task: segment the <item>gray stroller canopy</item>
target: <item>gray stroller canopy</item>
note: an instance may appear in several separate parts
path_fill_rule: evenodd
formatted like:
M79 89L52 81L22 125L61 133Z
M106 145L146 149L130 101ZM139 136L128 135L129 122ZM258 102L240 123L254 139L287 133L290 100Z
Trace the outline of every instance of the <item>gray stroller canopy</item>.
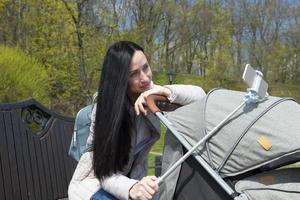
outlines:
M300 105L291 99L284 99L270 96L267 100L253 105L250 104L241 109L223 126L216 132L206 144L199 148L202 157L215 169L224 177L239 175L257 168L264 166L271 165L276 162L283 166L288 160L293 161L300 160ZM246 93L222 89L218 89L210 92L203 100L177 109L176 111L168 113L167 117L188 142L194 145L210 131L242 102Z

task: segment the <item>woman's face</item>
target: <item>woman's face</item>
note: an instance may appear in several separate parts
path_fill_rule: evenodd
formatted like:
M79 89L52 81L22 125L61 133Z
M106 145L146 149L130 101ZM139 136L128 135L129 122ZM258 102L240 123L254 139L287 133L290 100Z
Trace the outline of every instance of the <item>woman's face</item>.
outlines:
M143 92L148 90L151 88L152 74L151 69L146 58L146 57L142 51L135 51L135 52L132 58L131 63L129 67L128 91L128 94L131 99L134 100Z

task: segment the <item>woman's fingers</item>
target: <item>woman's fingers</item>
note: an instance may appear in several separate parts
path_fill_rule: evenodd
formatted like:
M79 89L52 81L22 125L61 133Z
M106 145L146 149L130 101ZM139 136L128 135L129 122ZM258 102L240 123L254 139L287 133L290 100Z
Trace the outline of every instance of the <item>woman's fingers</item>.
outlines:
M151 187L151 182L150 184L148 180L143 180L145 181L141 181L141 185L142 184L145 191L147 195L147 198L151 197L150 198L157 192L154 190L155 189Z
M140 94L140 95L137 99L134 106L135 107L135 111L138 116L141 112L142 113L145 115L147 115L147 110L145 108L146 103L146 99L149 95L153 94L157 94L159 92L153 89L151 89L149 90L144 92Z
M132 187L129 194L130 194L130 197L135 200L142 200L146 199L147 200L151 200L158 191L158 186L156 182L155 183L156 177L150 176L147 177L145 177Z
M146 100L145 100L147 96L145 98L145 94L142 93L138 98L135 103L134 108L137 115L141 114L139 113L141 112L146 115L147 113L144 107L145 103L146 105Z
M156 177L154 176L146 176L148 177L144 177L141 181L141 183L144 187L148 194L149 193L152 197L154 196L157 191L158 193L159 187L156 182L155 183Z
M148 182L150 185L150 187L154 189L156 193L157 192L159 191L159 187L157 183L156 184L157 177L155 176L148 176L148 178L152 181Z
M146 95L142 95L141 97L138 105L140 107L138 107L140 112L142 112L145 116L147 113L147 112L144 106L146 105Z
M172 92L169 88L160 86L155 86L155 87L140 94L140 95L137 99L134 106L135 111L138 116L141 112L142 113L145 115L147 114L147 112L145 108L146 102L146 98L150 95L154 94L158 95L162 95L168 97L170 96Z

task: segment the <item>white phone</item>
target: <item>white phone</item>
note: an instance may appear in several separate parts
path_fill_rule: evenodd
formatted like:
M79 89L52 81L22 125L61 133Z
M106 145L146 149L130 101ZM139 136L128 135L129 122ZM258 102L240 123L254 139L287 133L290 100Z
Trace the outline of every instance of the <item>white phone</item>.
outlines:
M263 74L259 71L253 69L250 64L246 64L242 79L246 82L250 89L251 90L255 91L261 98L264 98L266 96L268 88L268 84L263 80Z

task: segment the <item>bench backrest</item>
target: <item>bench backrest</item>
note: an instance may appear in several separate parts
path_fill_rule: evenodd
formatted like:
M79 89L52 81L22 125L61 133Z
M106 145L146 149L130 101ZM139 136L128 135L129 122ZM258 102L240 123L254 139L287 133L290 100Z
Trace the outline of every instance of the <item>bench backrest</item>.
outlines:
M73 118L64 117L56 113L51 111L32 99L21 103L11 104L0 104L0 199L12 200L15 199L41 200L46 199L58 199L67 197L67 193L68 185L77 164L75 160L68 156L68 150L73 132L74 122Z

